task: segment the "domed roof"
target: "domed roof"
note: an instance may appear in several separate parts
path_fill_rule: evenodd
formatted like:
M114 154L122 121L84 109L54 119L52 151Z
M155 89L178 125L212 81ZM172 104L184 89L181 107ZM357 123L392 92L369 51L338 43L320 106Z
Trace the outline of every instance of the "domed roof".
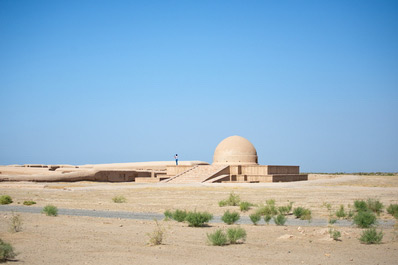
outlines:
M257 152L255 148L251 142L245 138L238 136L230 136L219 143L215 150L213 160L213 164L221 164L240 165L257 164L258 162Z

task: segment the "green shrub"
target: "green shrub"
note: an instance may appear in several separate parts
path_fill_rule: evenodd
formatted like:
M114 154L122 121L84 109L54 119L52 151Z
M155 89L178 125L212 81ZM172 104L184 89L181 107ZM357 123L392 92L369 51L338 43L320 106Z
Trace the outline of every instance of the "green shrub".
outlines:
M261 220L261 216L259 214L255 213L250 215L249 214L250 220L254 223L252 224L257 225L257 223Z
M333 229L330 229L329 231L330 237L334 239L336 241L338 241L341 236L341 232L337 230Z
M232 192L231 194L230 192L229 198L226 200L219 201L219 203L218 203L220 207L229 206L238 206L240 203L240 199L239 195L237 195Z
M22 230L22 220L19 214L15 214L14 211L10 220L9 229L12 233L18 232Z
M265 220L266 224L270 224L269 223L272 218L272 216L270 215L265 215L264 218L264 222Z
M363 228L368 228L375 224L377 219L374 213L370 211L359 211L354 217L353 221L358 227Z
M209 243L210 244L214 246L220 246L227 245L228 241L227 236L220 228L213 233L207 234L207 238Z
M275 206L275 200L273 199L268 199L270 200L266 200L266 205L273 206Z
M366 202L362 200L355 200L354 203L354 207L357 212L365 211L369 210L368 209Z
M221 219L222 219L222 221L229 225L233 224L240 219L240 217L239 213L235 212L230 212L228 209L224 214Z
M227 200L221 200L223 201L219 201L218 203L220 207L223 207L228 205L228 204Z
M42 213L44 213L48 216L57 216L58 214L58 210L56 206L50 205L48 205L43 208Z
M344 209L344 205L340 205L340 207L338 211L336 211L336 216L339 218L345 218L347 215Z
M261 206L257 209L256 213L262 216L264 216L268 215L273 216L278 214L278 212L275 206L275 205L265 205Z
M244 201L242 202L240 202L240 210L244 212L248 211L252 205L250 202Z
M182 222L185 221L187 214L186 210L180 210L176 209L174 213L172 213L172 219L173 219L178 222Z
M165 229L160 225L156 219L155 220L156 226L155 230L151 233L146 234L149 236L149 244L155 246L153 245L158 245L162 244L162 243L164 239Z
M295 218L300 218L302 220L310 220L312 219L311 210L307 209L303 207L298 207L294 209L293 214L297 217Z
M24 201L23 204L24 205L28 206L36 204L36 202L34 201L28 200L30 201Z
M126 202L126 198L123 196L116 196L112 198L113 202L116 203L124 203Z
M377 232L375 228L371 228L363 231L360 238L359 239L362 243L367 244L377 244L381 243L383 236L383 235L382 231L378 232Z
M0 204L2 205L9 204L13 202L12 198L8 195L4 195L0 196Z
M13 248L9 243L5 243L1 238L0 240L0 262L4 262L10 259L13 259L16 255Z
M236 228L231 228L227 229L227 233L228 239L231 244L237 244L240 239L242 243L246 240L246 231L242 228L238 227Z
M164 219L164 220L168 220L173 219L173 214L170 210L166 210L164 213L165 218Z
M335 224L337 221L337 219L331 218L329 218L328 223L331 224Z
M387 212L393 216L398 219L398 204L390 204L388 208L387 207Z
M380 201L375 199L369 199L371 198L367 199L367 208L369 209L378 215L381 213L384 206Z
M213 217L213 215L207 212L198 212L194 211L196 212L188 212L185 219L188 223L190 227L202 227L206 225Z
M287 219L284 215L280 214L275 217L273 219L276 225L281 226L279 225L284 225Z
M279 214L286 215L287 215L289 211L287 206L282 206L278 207L278 210Z

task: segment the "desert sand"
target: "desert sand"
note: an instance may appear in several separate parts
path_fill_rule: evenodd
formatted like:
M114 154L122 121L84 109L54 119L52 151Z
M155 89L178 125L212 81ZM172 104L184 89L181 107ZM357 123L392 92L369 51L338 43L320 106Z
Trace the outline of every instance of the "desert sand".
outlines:
M330 239L327 226L281 226L261 224L257 226L246 224L241 225L247 232L247 241L243 244L218 247L208 245L206 235L219 228L232 227L219 223L211 223L209 227L199 228L191 228L185 223L178 223L174 221L159 221L165 230L164 244L157 246L148 246L148 234L155 229L155 221L60 215L56 217L48 217L43 214L19 213L23 221L23 231L16 233L8 232L8 225L12 212L0 212L0 238L11 243L19 254L11 264L397 264L398 256L398 230L391 225L383 228L384 237L381 245L365 245L360 243L358 238L362 230L354 226L346 227L336 227L342 234L341 241L334 241ZM356 199L377 198L385 205L398 202L398 177L392 176L309 175L309 181L303 182L251 184L191 184L187 185L122 183L72 182L58 183L0 182L0 195L9 194L15 201L10 205L21 205L26 200L33 200L38 203L32 207L43 207L48 204L53 204L60 208L136 212L161 213L168 209L180 209L206 211L219 216L227 209L239 211L238 207L218 207L218 201L226 199L231 192L239 195L241 199L257 204L265 203L267 199L275 199L278 205L285 205L290 201L294 201L294 206L302 206L310 208L314 219L328 219L328 211L324 205L329 202L336 211L341 203L346 206ZM115 196L125 196L127 203L114 203L111 199ZM393 223L393 218L384 211L379 218L380 222L387 220ZM246 216L255 211L255 207L248 212L240 214Z

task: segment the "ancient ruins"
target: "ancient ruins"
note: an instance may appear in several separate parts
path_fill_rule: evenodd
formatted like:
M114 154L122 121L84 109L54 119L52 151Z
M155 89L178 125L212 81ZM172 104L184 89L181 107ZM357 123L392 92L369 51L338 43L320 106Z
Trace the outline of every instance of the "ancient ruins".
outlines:
M175 161L166 161L131 163L102 164L73 166L71 165L35 165L31 164L23 165L18 165L0 166L0 181L24 181L47 182L62 181L66 182L75 181L137 182L138 183L155 183L159 182L166 183L250 183L299 181L308 180L308 175L299 173L299 166L259 165L258 160L257 151L251 142L240 136L230 136L219 143L215 150L212 164L200 161L179 161L179 165L175 165Z

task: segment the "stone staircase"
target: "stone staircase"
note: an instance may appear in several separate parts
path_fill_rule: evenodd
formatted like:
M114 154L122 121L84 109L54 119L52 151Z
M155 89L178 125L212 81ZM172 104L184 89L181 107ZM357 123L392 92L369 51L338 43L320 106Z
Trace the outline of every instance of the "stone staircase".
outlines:
M201 183L207 181L213 177L217 177L221 171L227 168L229 166L225 165L199 165L197 166L192 168L172 178L167 181L169 183Z

